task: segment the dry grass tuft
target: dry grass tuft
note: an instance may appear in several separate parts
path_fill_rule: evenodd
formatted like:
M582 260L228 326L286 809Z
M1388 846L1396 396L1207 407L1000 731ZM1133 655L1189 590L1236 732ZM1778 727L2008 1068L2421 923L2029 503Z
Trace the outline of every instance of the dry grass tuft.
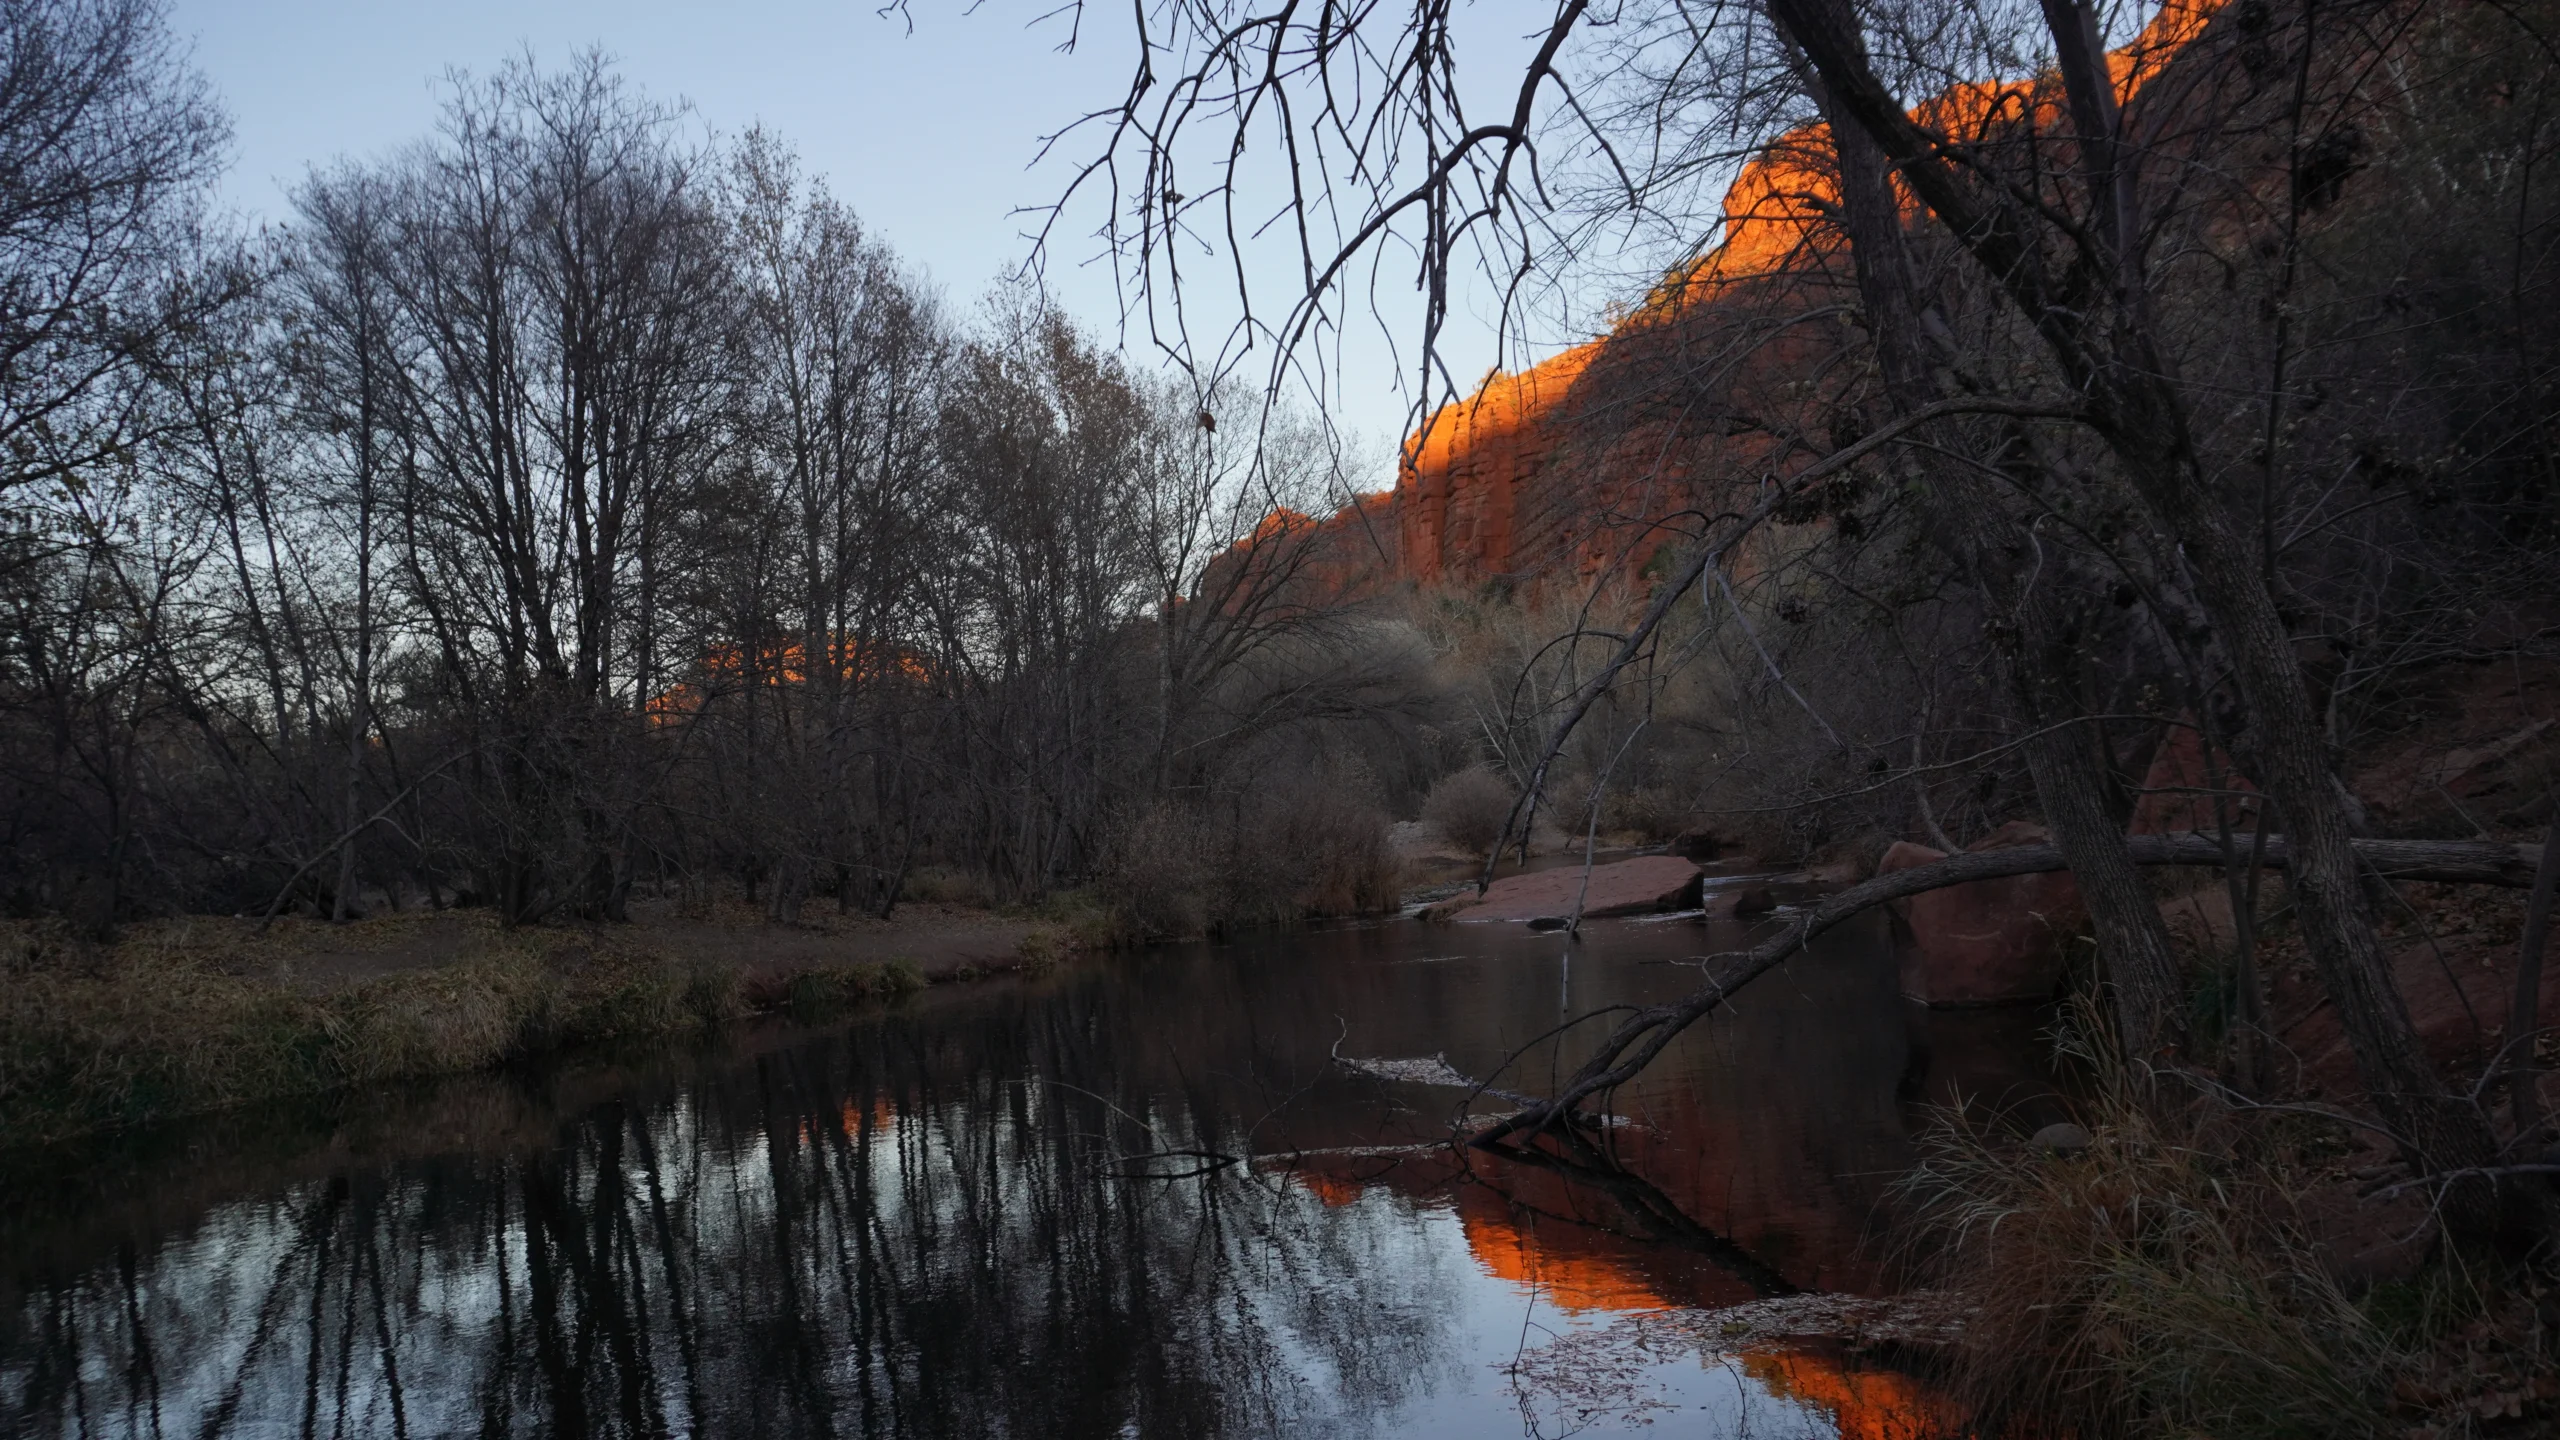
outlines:
M878 963L865 962L816 968L800 972L790 979L783 1003L796 1018L813 1021L829 1018L862 1003L906 995L923 988L927 984L920 970L909 960L895 959Z
M2280 1136L2244 1131L2229 1114L2196 1108L2166 1118L2119 1089L2087 1107L2091 1144L2080 1153L2042 1154L1961 1113L1942 1113L1917 1168L1898 1184L1917 1212L1923 1271L1960 1295L1976 1316L1954 1353L1952 1382L1959 1393L1991 1425L2092 1437L2212 1436L2234 1440L2371 1435L2393 1430L2386 1410L2418 1359L2353 1301L2330 1275L2295 1206L2306 1181L2289 1163Z

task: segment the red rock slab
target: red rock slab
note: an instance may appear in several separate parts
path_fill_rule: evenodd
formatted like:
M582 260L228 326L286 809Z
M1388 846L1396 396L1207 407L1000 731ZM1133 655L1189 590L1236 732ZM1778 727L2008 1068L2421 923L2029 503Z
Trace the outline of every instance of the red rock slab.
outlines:
M1582 913L1586 919L1653 913L1696 907L1700 895L1701 873L1697 864L1676 856L1648 856L1593 867ZM1585 875L1580 865L1566 867L1507 877L1494 883L1481 899L1471 904L1437 907L1433 918L1472 922L1521 921L1570 915Z
M2232 798L2229 813L2235 828L2253 828L2256 809L2253 784L2238 774L2230 757L2218 751L2208 753L2202 734L2189 717L2168 729L2145 775L2130 827L2135 834L2158 834L2181 830L2213 832L2220 827L2213 789L2243 792Z
M1934 1006L1996 1004L2049 997L2059 985L2064 940L2078 931L2086 915L2075 884L2066 871L1973 882L1930 891L1895 902L1901 988L1907 996ZM1968 848L1979 851L2046 842L2048 834L2039 827L2013 821ZM1879 874L1903 870L1945 858L1943 851L1899 841L1879 860Z

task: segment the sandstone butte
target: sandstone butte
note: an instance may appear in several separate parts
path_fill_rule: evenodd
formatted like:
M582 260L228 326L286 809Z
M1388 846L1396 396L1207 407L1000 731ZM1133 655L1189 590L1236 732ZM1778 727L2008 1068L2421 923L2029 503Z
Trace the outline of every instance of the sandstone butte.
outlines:
M1609 330L1517 374L1494 372L1470 398L1443 406L1403 446L1393 489L1358 496L1326 520L1279 512L1239 549L1313 524L1321 533L1311 577L1332 593L1353 598L1410 586L1574 591L1605 578L1641 576L1659 549L1679 538L1665 518L1719 507L1711 502L1815 458L1803 448L1780 454L1775 433L1826 433L1814 423L1824 396L1800 381L1814 372L1815 342L1781 336L1759 341L1733 380L1749 407L1704 414L1678 399L1675 377L1728 347L1798 279L1848 280L1819 212L1833 199L1824 130L1812 126L1783 136L1741 169L1724 198L1716 248L1666 279ZM2049 90L2006 82L1959 86L1920 105L1914 116L1943 132L2000 127L2022 113L2040 128L2056 120ZM2127 101L2204 27L2222 0L2170 0L2137 38L2108 57L2120 95Z

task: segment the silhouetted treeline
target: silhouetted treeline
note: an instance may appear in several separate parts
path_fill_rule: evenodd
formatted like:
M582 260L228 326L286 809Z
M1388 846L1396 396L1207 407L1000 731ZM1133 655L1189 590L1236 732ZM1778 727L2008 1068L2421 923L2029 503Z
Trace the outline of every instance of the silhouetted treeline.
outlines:
M1285 500L1317 510L1339 464L1323 437L1260 424L1250 407L1142 377L1019 288L961 317L762 133L725 143L620 81L600 58L454 80L439 128L401 151L312 173L284 224L247 241L205 210L225 125L148 0L58 0L6 10L0 114L0 441L0 906L105 927L140 913L298 906L341 917L383 904L489 903L517 922L559 913L618 918L635 892L740 891L787 920L813 895L880 910L919 864L952 866L999 899L1102 874L1148 815L1245 817L1238 774L1331 762L1303 719L1367 714L1386 665L1372 636L1303 584L1304 527L1267 526L1238 562L1208 566Z

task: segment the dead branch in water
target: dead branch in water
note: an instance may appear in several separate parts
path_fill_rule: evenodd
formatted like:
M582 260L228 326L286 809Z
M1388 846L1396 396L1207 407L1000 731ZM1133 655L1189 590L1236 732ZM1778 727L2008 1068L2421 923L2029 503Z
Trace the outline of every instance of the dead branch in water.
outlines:
M2067 869L2057 846L2031 845L1955 855L1928 865L1882 874L1827 898L1790 919L1785 929L1751 949L1729 956L1704 986L1678 1001L1639 1010L1623 1021L1556 1097L1526 1108L1473 1138L1470 1143L1483 1148L1517 1132L1540 1132L1591 1096L1629 1082L1681 1032L1717 1008L1751 981L1803 950L1814 938L1880 904L1959 884ZM2360 839L2353 842L2358 861L2371 873L2383 879L2528 888L2533 884L2543 847L2484 842ZM2223 866L2227 858L2216 836L2195 832L2129 837L2126 846L2136 865ZM2285 837L2270 835L2264 841L2262 863L2266 868L2288 869L2292 851Z

